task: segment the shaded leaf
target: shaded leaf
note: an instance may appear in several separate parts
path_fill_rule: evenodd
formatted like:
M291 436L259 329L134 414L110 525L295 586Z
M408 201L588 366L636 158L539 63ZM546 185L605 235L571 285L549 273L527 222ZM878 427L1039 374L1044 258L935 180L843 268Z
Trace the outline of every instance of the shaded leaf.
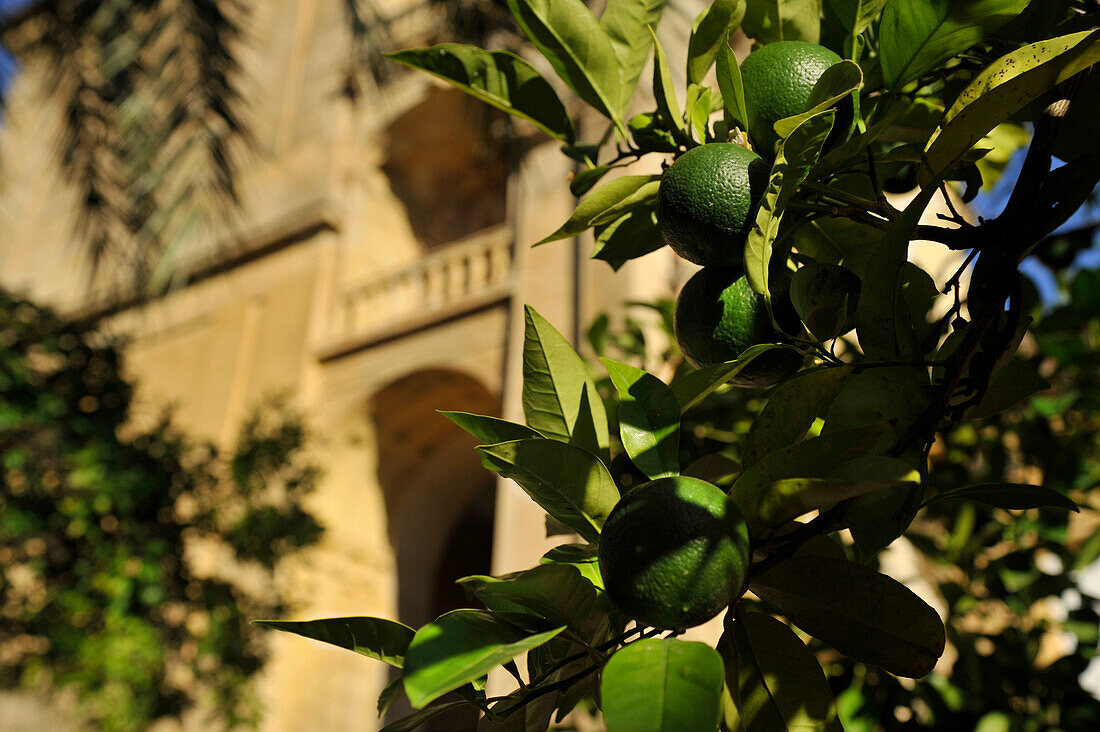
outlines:
M628 261L643 256L663 247L665 243L662 238L656 217L655 206L644 206L633 209L606 226L597 226L595 233L595 247L591 257L605 261L616 271Z
M776 526L814 510L825 508L844 500L891 489L908 489L919 484L919 480L910 482L879 481L875 480L854 481L813 478L790 478L777 481L764 489L759 499L758 512L761 521L767 526Z
M651 479L679 474L679 445L680 407L675 395L660 379L640 369L605 358L601 358L619 395L619 422L621 438L627 453L638 469Z
M746 0L716 0L703 10L694 21L688 45L687 66L687 82L700 84L716 58L723 44L727 43L729 35L740 27L746 8Z
M895 89L937 66L942 62L966 50L1014 17L1028 4L1029 0L890 0L883 11L880 29L881 41L879 45L880 62L884 84L890 89Z
M1040 377L1031 365L1018 359L1012 359L993 374L988 387L980 402L966 411L965 419L979 419L995 415L1011 408L1035 394L1050 388L1050 383Z
M781 344L756 344L743 352L736 360L714 365L691 372L673 382L670 387L680 405L681 411L685 411L700 402L707 396L735 376L755 358L772 349L788 347Z
M566 144L574 142L574 130L572 121L553 88L530 64L509 51L489 51L463 44L447 43L426 48L408 49L385 54L388 58L435 75L491 106L531 122L548 135Z
M826 11L834 15L851 35L858 35L871 26L888 0L831 0L825 4Z
M455 700L426 707L383 727L380 732L411 732L432 719L452 710L467 706L467 701Z
M945 647L945 629L936 612L904 585L865 566L851 562L807 555L795 555L761 575L750 587L760 598L789 618L798 627L853 659L878 666L896 675L913 678L922 677L931 671Z
M739 717L738 730L745 732L822 731L832 728L836 718L835 702L824 673L815 656L789 627L776 618L757 612L739 613L735 620L726 616L723 635L718 642L718 649L725 662L727 690Z
M853 371L848 365L842 367L811 370L803 372L790 379L775 390L765 406L750 427L742 458L742 464L746 469L766 454L778 449L792 445L805 434L817 417L822 415Z
M796 115L778 120L773 125L775 132L782 138L786 138L806 120L832 107L858 90L863 87L863 73L858 64L848 60L844 60L825 70L812 89L806 111Z
M718 725L724 671L721 657L714 649L703 643L670 639L648 639L633 643L616 652L604 668L601 685L602 708L609 732L683 732L687 730L714 730Z
M596 541L605 519L619 498L618 490L608 470L598 458L580 448L561 442L545 439L525 439L477 448L484 466L516 481L532 499L552 516L576 531L587 540Z
M327 643L382 661L399 669L403 666L405 654L414 634L413 629L401 623L377 617L341 617L304 621L256 620L257 624Z
M477 610L462 609L447 613L419 629L409 646L404 669L404 680L406 692L412 705L419 709L438 697L478 678L509 660L548 641L563 630L565 626L540 633L532 634L502 621L490 613Z
M654 48L653 95L655 99L658 119L664 123L664 128L673 132L673 137L680 138L684 132L684 122L680 109L666 56L653 28L648 28Z
M524 612L551 626L565 625L583 638L593 640L595 626L606 623L606 616L594 614L597 597L594 586L583 578L578 568L570 564L548 563L500 577L476 575L459 579L458 583L468 590L491 611L502 613Z
M971 500L999 508L1010 510L1021 510L1033 508L1050 507L1058 508L1079 512L1077 504L1059 491L1040 485L1034 485L1007 483L984 483L958 488L940 493L927 501L925 505L947 500L956 499Z

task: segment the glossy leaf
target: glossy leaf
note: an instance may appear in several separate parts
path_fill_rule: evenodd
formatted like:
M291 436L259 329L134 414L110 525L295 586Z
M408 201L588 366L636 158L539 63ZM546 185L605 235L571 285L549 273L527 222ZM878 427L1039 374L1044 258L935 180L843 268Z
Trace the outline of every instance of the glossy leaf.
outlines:
M484 444L493 444L507 441L530 438L542 438L541 434L527 426L495 417L484 415L478 415L456 411L446 411L440 410L439 413L461 428Z
M573 123L553 88L529 63L509 51L489 51L463 44L448 43L425 48L409 49L386 54L388 58L435 75L480 100L498 109L531 122L548 135L566 144L574 142Z
M931 671L945 647L945 629L936 612L904 585L865 566L848 561L805 555L795 555L762 574L750 587L760 598L789 618L798 627L853 659L878 666L896 675L913 678L922 677Z
M1003 56L984 70L965 88L945 114L943 123L928 142L925 161L921 168L922 186L951 167L986 134L1033 99L1100 60L1100 31L1083 31L1030 44Z
M670 387L676 397L682 412L697 404L736 375L754 359L769 350L787 347L780 344L756 344L743 352L736 360L714 365L691 372L673 382Z
M609 732L683 732L687 730L714 730L718 725L724 672L722 659L714 649L703 643L669 639L649 639L630 644L615 653L604 668L601 686L602 709Z
M834 106L863 86L863 73L858 64L848 60L844 60L828 68L816 82L811 92L807 110L799 114L776 121L773 126L780 138L786 138L806 120Z
M734 121L744 130L747 126L748 112L744 93L743 82L738 64L732 50L729 46L727 38L720 44L716 59L716 73L718 85L722 96L726 119Z
M958 488L943 492L930 499L925 505L952 499L970 500L1008 510L1021 510L1035 508L1050 507L1079 512L1077 504L1061 492L1041 485L1034 485L1007 483L985 483Z
M619 109L626 110L635 90L641 73L649 56L651 41L646 28L656 28L668 0L609 0L598 22L609 39L622 68L622 91Z
M827 110L807 119L781 143L773 165L768 185L756 215L755 223L747 238L744 255L746 275L752 288L770 301L770 274L773 248L787 204L816 163L822 147L832 128L836 112Z
M747 7L742 26L748 36L763 44L779 41L805 41L816 43L820 40L820 21L822 10L822 0L747 0Z
M564 630L564 626L540 633L530 633L504 622L490 613L477 610L462 609L449 612L419 629L409 646L403 674L406 692L412 705L419 709L440 696L478 678L509 660L546 642Z
M660 379L640 369L605 358L601 358L619 395L619 422L621 438L627 453L638 469L651 479L679 474L679 445L680 407L675 395Z
M581 0L508 0L509 7L524 33L534 44L562 79L582 99L614 122L623 136L627 135L621 119L623 103L623 71L611 40L589 10Z
M746 0L716 0L703 10L694 21L688 45L687 66L687 83L701 84L707 72L714 63L722 45L727 43L729 35L740 27L745 14Z
M742 466L747 468L772 451L792 445L804 435L816 418L822 415L840 390L844 382L853 372L850 366L805 371L797 375L777 388L750 427L742 458Z
M625 213L630 203L637 200L634 196L651 184L652 194L647 191L645 195L655 194L655 187L659 180L659 175L625 175L613 179L601 185L583 198L566 222L554 232L537 242L535 246L575 236L600 223L607 223Z
M918 77L948 59L966 50L1014 17L1028 4L1029 0L890 0L883 11L880 32L879 54L883 81L887 88L894 89Z
M540 560L540 564L562 564L575 567L585 579L598 589L602 590L604 586L602 575L598 562L597 547L593 545L571 544L564 544L553 548L544 554Z
M648 254L665 246L656 218L655 206L638 206L607 225L597 226L595 230L595 247L590 257L607 262L614 270L618 270L626 262Z
M500 577L476 575L463 578L457 581L491 611L503 613L525 612L550 625L565 625L582 637L592 640L593 627L606 620L602 614L594 615L597 598L594 586L583 578L579 570L570 564L548 563Z
M413 629L401 623L377 617L340 617L305 621L256 620L257 624L337 646L386 663L398 668L403 666L405 654L414 634Z
M598 540L599 530L619 497L618 490L608 470L598 458L580 448L561 442L545 439L528 439L478 447L484 466L516 481L532 499L550 515L576 531L589 542Z
M980 402L966 411L965 417L970 420L993 416L1009 409L1025 400L1029 397L1050 388L1050 383L1040 377L1031 365L1018 359L1012 359L1006 365L994 372L987 389Z
M759 507L761 498L773 483L792 478L829 478L829 472L844 462L862 456L877 443L882 434L891 428L891 423L887 422L808 439L793 446L772 451L744 471L729 490L730 497L736 502L751 526L759 527Z
M525 306L525 336L523 348L523 379L521 399L527 424L533 429L550 438L572 443L598 456L605 455L609 445L608 427L601 399L586 365L567 340L530 306Z
M835 702L824 673L815 656L789 627L774 617L758 612L739 613L735 620L726 617L723 636L718 643L718 649L725 661L727 689L739 718L738 730L742 732L822 732L836 728Z

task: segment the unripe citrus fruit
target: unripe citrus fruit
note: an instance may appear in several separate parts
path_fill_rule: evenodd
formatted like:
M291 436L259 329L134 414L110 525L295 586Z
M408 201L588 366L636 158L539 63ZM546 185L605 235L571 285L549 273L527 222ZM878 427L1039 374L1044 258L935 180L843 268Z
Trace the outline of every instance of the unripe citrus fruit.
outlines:
M740 595L750 558L748 530L739 509L720 488L699 479L680 476L663 478L644 484L626 493L608 516L599 542L599 561L608 595L624 613L647 625L663 629L687 629L711 619Z
M701 368L735 359L755 344L783 342L786 338L775 329L768 314L765 299L753 290L739 268L703 268L685 283L677 299L674 321L675 335L685 358L694 366ZM787 349L777 349L763 354L755 359L729 382L737 386L769 386L796 372L803 359L797 352ZM777 303L781 311L787 308L783 303Z
M694 263L706 266L731 266L741 263L746 238L754 222L758 205L767 187L770 165L752 151L734 143L711 143L690 149L676 160L664 173L659 188L657 219L664 239L677 254Z
M825 70L842 60L835 52L817 44L800 41L777 41L764 46L750 54L740 66L748 115L749 136L755 149L763 155L773 157L779 138L773 127L776 121L805 112L813 87Z

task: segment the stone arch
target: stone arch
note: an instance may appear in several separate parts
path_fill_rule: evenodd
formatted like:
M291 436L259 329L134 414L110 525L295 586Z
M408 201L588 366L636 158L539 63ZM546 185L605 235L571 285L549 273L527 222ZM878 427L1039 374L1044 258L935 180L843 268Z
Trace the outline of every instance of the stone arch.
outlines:
M440 613L463 604L465 594L452 582L460 576L490 572L495 488L495 477L481 466L474 448L478 442L436 412L437 408L498 415L501 401L473 376L447 369L425 369L402 377L379 390L369 402L377 445L378 479L383 492L390 541L395 557L397 573L398 618L414 627L434 619Z
M499 125L500 114L455 90L432 87L424 100L396 119L386 129L385 156L382 167L395 194L405 206L411 227L421 244L429 250L487 228L504 223L506 214L506 190L510 164L503 146L492 141L492 130Z

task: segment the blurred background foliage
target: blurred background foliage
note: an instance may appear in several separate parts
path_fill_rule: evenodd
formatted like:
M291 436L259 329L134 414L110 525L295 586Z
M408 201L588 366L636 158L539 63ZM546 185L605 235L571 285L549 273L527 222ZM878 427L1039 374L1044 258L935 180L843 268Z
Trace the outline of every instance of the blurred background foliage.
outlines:
M243 423L235 444L226 451L195 441L174 426L170 411L143 428L130 423L134 386L124 375L123 348L90 326L63 321L50 311L0 290L0 687L74 690L80 700L79 714L99 730L143 730L155 719L180 716L197 701L230 725L256 720L259 710L250 698L246 681L263 667L265 647L250 620L284 615L289 602L275 586L274 569L279 559L317 542L323 530L302 504L318 481L319 471L306 457L308 434L299 416L276 399L261 406Z

